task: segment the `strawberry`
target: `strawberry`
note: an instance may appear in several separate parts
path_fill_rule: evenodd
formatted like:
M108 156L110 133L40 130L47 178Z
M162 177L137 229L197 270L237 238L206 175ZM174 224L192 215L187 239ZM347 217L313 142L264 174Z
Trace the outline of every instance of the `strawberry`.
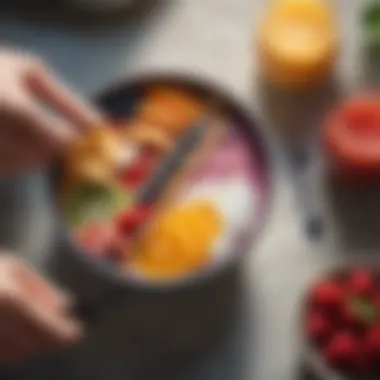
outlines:
M109 248L110 243L115 239L117 234L115 229L112 225L108 224L92 224L81 227L76 233L75 237L79 244L91 253L100 256L106 256Z
M154 156L149 155L145 155L138 158L135 163L132 164L128 169L124 170L121 174L120 179L123 184L128 187L134 187L138 186L145 181L148 176L150 175L156 164L157 160Z
M323 341L328 338L331 331L331 325L329 321L322 313L316 312L312 312L308 317L306 324L306 330L309 338L314 342L318 343Z
M369 328L365 336L365 350L368 355L373 358L380 359L380 324L376 324L375 326Z
M147 162L140 161L124 172L122 173L121 178L121 182L125 185L129 187L135 187L141 184L148 176L150 172L149 169L151 168L145 163Z
M328 311L336 310L343 304L344 298L344 293L341 285L338 283L331 280L327 280L321 282L316 286L312 295L312 301L315 305L323 310Z
M369 270L365 269L361 269L353 272L350 276L347 283L347 289L350 295L364 297L372 297L375 291L376 285L375 279L373 273Z
M151 212L151 206L137 206L122 213L117 217L116 222L117 229L122 232L128 234L134 232L142 223L146 221Z
M326 362L333 367L342 369L348 367L359 360L360 352L360 348L357 341L353 335L349 332L342 331L344 332L338 332L331 340L323 352Z

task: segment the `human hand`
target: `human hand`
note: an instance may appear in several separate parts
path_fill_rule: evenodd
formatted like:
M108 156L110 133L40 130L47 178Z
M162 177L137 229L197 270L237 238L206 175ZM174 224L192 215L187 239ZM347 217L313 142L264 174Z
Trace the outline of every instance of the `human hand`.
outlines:
M68 299L62 294L29 268L24 262L1 251L0 256L0 365L16 364L76 341L81 336L81 327L77 322L65 314L68 304Z
M84 129L101 122L101 116L89 105L66 88L47 67L41 60L29 55L5 49L0 49L0 77L1 81L0 92L0 175L11 175L41 166L49 162L59 151L63 149Z

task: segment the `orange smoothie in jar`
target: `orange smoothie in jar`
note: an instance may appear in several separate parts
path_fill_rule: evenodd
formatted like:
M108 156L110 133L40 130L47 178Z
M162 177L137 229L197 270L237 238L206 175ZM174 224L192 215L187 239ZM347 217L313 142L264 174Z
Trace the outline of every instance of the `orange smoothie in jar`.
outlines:
M259 62L261 72L267 81L279 88L290 90L307 89L321 84L329 77L333 67L338 47L338 35L333 11L328 4L321 0L277 0L269 8L260 26L258 40Z

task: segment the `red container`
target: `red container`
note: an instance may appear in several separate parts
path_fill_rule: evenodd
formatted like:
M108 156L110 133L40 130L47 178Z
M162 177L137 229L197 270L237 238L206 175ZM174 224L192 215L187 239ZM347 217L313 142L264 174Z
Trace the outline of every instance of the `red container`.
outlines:
M331 171L337 178L357 184L371 182L380 178L380 96L373 94L354 97L347 100L332 111L328 116L324 124L323 135L324 145L327 155L328 162Z

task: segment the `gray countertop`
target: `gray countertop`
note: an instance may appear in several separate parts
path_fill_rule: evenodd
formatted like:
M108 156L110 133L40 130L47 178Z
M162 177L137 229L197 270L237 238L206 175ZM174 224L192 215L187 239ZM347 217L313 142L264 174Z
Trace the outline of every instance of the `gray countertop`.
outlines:
M198 74L210 78L242 99L265 123L266 128L270 129L271 118L265 112L263 92L256 78L257 70L253 40L254 30L266 1L262 0L178 0L164 3L140 22L106 29L96 29L55 27L18 21L8 17L0 22L0 37L12 46L27 48L40 54L48 60L69 83L85 94L90 94L118 78L150 70L171 70ZM309 174L313 181L297 181L284 156L286 145L277 141L278 164L276 170L274 203L268 225L250 256L247 277L253 294L252 301L254 308L252 323L256 334L249 353L250 377L261 380L292 379L297 371L302 348L299 344L298 318L300 298L308 282L318 273L344 256L339 253L347 246L342 243L342 232L323 190L319 165L311 165ZM2 200L4 210L28 206L32 213L19 221L8 222L6 210L2 217L5 224L17 223L19 237L15 248L42 269L46 258L50 223L39 182L31 180L27 186L20 182L17 198ZM343 42L337 78L341 90L346 93L363 86L363 68L360 58L360 38L356 24L359 0L335 0L334 4L339 11ZM317 242L311 242L305 234L304 221L305 207L310 204L324 217L326 234ZM118 364L105 362L98 370L99 379L120 379L109 375L109 367ZM306 203L300 202L307 192ZM374 247L354 246L349 249Z

